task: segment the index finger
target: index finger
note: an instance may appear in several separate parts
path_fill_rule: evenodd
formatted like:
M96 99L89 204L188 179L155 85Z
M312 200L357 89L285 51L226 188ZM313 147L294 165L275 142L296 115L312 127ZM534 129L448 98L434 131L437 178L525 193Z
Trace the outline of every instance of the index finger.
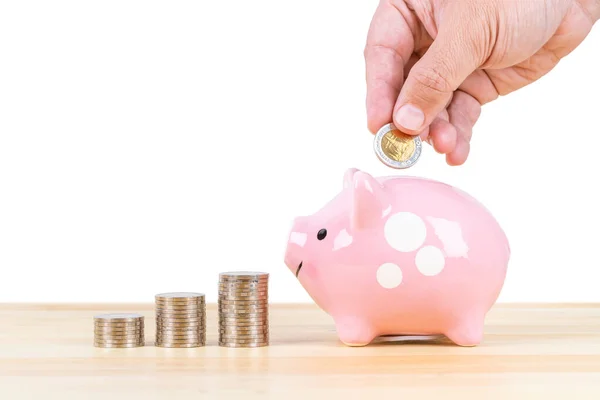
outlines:
M383 0L376 10L369 28L364 54L366 66L366 73L367 95L366 101L368 128L373 134L384 125L392 122L394 106L404 81L404 67L413 52L414 46L413 35L408 24L400 11L388 2Z

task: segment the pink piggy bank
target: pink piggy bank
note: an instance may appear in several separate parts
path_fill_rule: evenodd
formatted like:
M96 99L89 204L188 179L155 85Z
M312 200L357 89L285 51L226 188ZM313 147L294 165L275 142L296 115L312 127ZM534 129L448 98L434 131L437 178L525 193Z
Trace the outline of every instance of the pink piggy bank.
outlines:
M475 346L482 341L485 316L496 301L503 286L510 256L509 244L504 232L489 211L469 195L449 185L430 180L411 177L375 178L356 169L350 169L345 173L343 190L319 211L312 215L295 218L285 253L285 263L317 305L333 318L340 341L349 346L363 346L383 335L443 335L459 346Z

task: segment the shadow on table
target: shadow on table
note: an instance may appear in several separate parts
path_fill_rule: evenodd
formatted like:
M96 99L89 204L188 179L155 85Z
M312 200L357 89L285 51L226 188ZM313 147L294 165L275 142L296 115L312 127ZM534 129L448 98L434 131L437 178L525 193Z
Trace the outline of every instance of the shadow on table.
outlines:
M370 346L402 345L427 345L450 346L457 346L445 336L441 335L383 335L373 340L369 345Z

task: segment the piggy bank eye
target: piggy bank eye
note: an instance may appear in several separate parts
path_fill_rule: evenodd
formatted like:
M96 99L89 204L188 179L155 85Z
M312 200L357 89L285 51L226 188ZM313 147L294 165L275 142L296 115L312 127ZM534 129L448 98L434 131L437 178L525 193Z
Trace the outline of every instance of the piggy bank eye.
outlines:
M322 240L326 237L327 233L327 230L325 229L321 229L317 234L317 238L318 240Z

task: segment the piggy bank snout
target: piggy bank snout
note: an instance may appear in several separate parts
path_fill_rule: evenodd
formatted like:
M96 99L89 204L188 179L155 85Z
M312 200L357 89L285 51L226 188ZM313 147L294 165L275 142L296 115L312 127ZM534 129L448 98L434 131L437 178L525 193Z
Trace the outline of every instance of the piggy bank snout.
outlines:
M298 263L302 262L302 254L305 241L305 234L300 233L296 232L291 232L290 237L288 241L285 253L285 257L284 259L287 266L291 268L296 267Z
M303 260L302 257L308 237L307 233L302 231L301 226L302 218L296 218L289 235L284 258L284 261L287 266L295 275L300 264Z

